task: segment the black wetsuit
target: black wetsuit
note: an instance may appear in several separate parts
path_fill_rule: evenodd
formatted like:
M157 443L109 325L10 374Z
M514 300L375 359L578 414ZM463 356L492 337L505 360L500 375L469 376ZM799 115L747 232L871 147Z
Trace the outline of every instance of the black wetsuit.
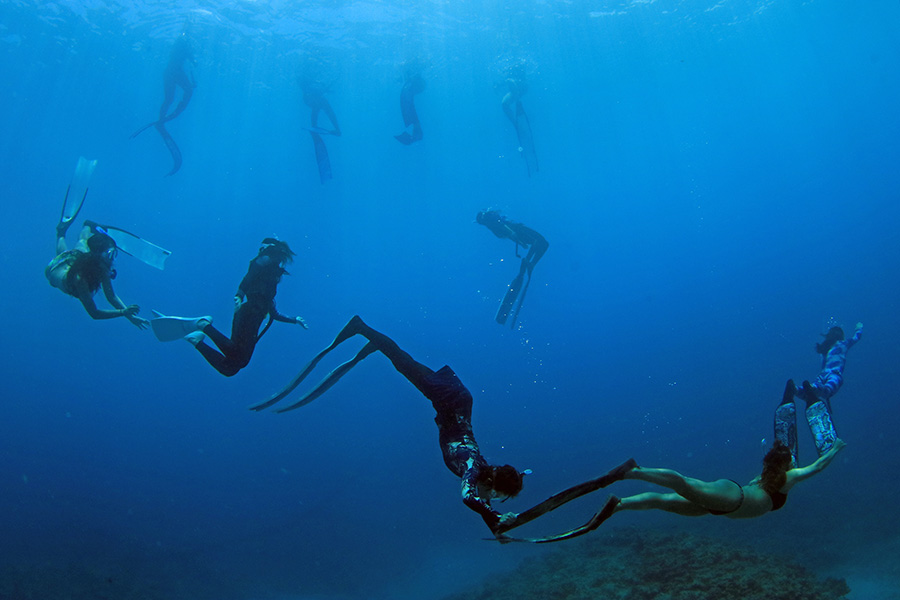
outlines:
M221 353L202 342L197 344L197 349L212 366L225 376L232 376L249 363L258 341L261 336L260 327L265 317L284 322L295 322L277 311L274 300L279 282L285 271L277 262L268 256L261 254L251 261L248 271L239 286L237 297L245 300L235 312L232 324L232 335L230 339L211 325L206 326L203 330L221 351Z
M549 247L547 240L538 232L520 223L508 219L498 211L492 210L481 214L478 222L486 227L497 237L503 239L511 239L518 246L529 249L528 253L523 259L520 271L529 270L534 267Z

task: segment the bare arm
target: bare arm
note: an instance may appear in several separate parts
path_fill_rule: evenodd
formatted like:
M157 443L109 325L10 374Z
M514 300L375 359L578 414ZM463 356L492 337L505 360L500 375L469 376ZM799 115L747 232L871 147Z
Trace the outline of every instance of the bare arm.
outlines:
M838 438L831 449L820 457L813 463L805 467L793 469L789 470L786 474L787 480L782 489L786 492L796 484L811 477L825 469L833 460L837 453L841 451L846 445L844 441Z
M113 318L117 316L123 316L128 319L131 323L140 329L148 328L149 324L147 320L137 316L140 310L139 305L132 305L126 306L122 300L115 294L112 284L109 278L105 278L102 284L104 294L111 306L117 309L116 311L99 311L102 312L114 312L115 314L110 317L99 317L102 318ZM92 305L94 304L93 299L88 296ZM82 300L83 305L85 300Z

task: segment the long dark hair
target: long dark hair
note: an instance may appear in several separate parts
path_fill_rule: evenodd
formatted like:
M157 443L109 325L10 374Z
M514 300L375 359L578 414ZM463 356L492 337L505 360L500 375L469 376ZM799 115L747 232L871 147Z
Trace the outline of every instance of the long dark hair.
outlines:
M116 253L115 241L108 235L98 232L87 239L88 252L80 252L72 262L66 276L68 289L76 289L79 281L84 283L91 294L96 293L106 278L114 278L115 272L112 268L112 262Z
M767 453L763 459L763 470L759 482L759 486L768 493L776 493L783 487L786 482L786 472L791 468L793 459L790 448L778 440L776 440L771 450Z
M505 465L501 466L489 466L483 469L479 475L478 479L478 483L482 484L507 497L514 497L522 490L523 484L523 476L519 471L510 465Z
M825 339L820 343L816 344L816 352L825 356L831 348L838 342L844 340L844 333L841 327L836 326L831 328L826 334L822 334Z

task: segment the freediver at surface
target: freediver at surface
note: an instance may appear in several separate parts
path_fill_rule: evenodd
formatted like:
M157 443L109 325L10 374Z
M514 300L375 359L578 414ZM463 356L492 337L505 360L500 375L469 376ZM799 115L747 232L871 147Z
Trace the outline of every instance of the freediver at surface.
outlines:
M529 249L526 255L521 262L519 272L511 283L496 315L495 320L502 325L511 317L510 327L514 327L524 300L531 278L534 267L548 249L549 244L543 236L534 230L522 224L508 219L497 210L480 211L476 216L476 222L486 227L499 238L513 240L516 245L516 256L519 257L518 246Z
M111 280L117 276L113 265L117 254L116 243L107 231L92 221L85 220L77 243L74 249L68 249L65 237L68 230L79 214L87 195L89 178L97 162L83 159L79 160L75 178L67 190L59 223L56 227L56 256L45 269L45 275L51 285L66 294L79 300L92 319L101 320L124 317L141 330L148 326L148 321L138 316L140 309L138 305L126 305L115 293ZM101 288L113 310L98 308L93 297Z
M167 316L154 312L157 317L151 320L151 325L159 341L172 341L183 338L196 347L200 353L218 372L227 377L231 377L249 364L256 345L273 321L295 324L308 328L302 317L288 317L278 312L274 301L278 285L286 271L285 266L292 261L295 255L286 242L273 238L265 238L257 255L250 263L247 273L242 280L234 297L235 308L232 324L232 334L230 339L212 326L212 317L187 318ZM219 352L204 342L205 335L219 348ZM263 322L268 317L268 323L260 330Z
M529 177L533 174L538 172L539 168L530 123L524 109L521 99L527 91L528 87L526 77L524 64L518 63L509 70L505 83L507 90L501 101L502 110L512 124L516 132L518 144L518 151L524 159Z
M300 83L303 96L303 101L310 109L310 127L306 128L309 132L313 141L320 178L320 182L324 183L332 178L332 174L329 156L322 135L341 136L341 130L334 111L325 95L325 86L318 82L306 76L301 76ZM319 126L319 113L324 113L331 125L330 129Z
M824 340L815 346L816 352L822 355L822 368L814 382L804 381L798 390L792 380L787 381L783 402L776 410L776 437L791 449L796 467L798 447L796 435L789 436L787 432L791 430L791 424L796 422L796 409L793 396L801 397L806 403L805 414L819 456L824 455L834 444L837 436L831 415L831 399L843 385L843 372L846 362L846 352L861 338L863 326L861 322L856 324L854 335L845 341L843 329L837 326L831 327L827 333L823 334Z
M133 133L129 138L133 139L141 133L152 126L156 128L173 157L173 168L166 176L174 175L182 166L182 156L179 148L165 127L165 123L178 117L187 107L192 97L196 84L192 68L196 62L191 44L186 33L182 33L174 43L164 73L164 97L157 120L142 127ZM171 113L167 112L175 99L177 88L181 88L181 98Z
M423 139L423 132L414 101L415 96L425 90L425 82L421 75L421 65L416 61L408 61L404 66L404 80L400 96L400 107L405 129L402 133L394 136L399 142L405 145L410 145Z

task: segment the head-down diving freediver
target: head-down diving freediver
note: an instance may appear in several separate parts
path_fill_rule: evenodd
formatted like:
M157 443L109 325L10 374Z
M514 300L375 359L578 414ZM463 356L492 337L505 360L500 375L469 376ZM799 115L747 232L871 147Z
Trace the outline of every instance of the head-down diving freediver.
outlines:
M344 327L329 346L317 355L297 377L280 392L265 402L252 408L262 410L287 397L303 380L326 354L351 337L361 335L368 341L354 358L336 368L317 386L298 401L278 411L284 412L298 408L312 402L330 388L353 367L372 353L380 352L390 360L396 370L418 389L432 404L436 412L435 422L438 426L440 447L446 467L462 480L462 500L467 507L478 513L492 531L496 531L505 516L491 508L491 500L516 496L522 488L523 474L509 465L490 465L484 458L474 437L471 421L473 400L470 393L450 367L446 365L436 372L415 360L390 338L365 324L359 316L354 316Z
M534 230L520 223L509 220L496 210L480 211L476 216L476 222L486 227L499 238L513 240L516 245L516 256L518 256L518 247L528 248L528 252L521 262L519 272L510 284L497 312L495 319L499 324L506 324L511 316L510 327L514 327L523 303L531 278L533 269L549 247L547 240L540 234Z

